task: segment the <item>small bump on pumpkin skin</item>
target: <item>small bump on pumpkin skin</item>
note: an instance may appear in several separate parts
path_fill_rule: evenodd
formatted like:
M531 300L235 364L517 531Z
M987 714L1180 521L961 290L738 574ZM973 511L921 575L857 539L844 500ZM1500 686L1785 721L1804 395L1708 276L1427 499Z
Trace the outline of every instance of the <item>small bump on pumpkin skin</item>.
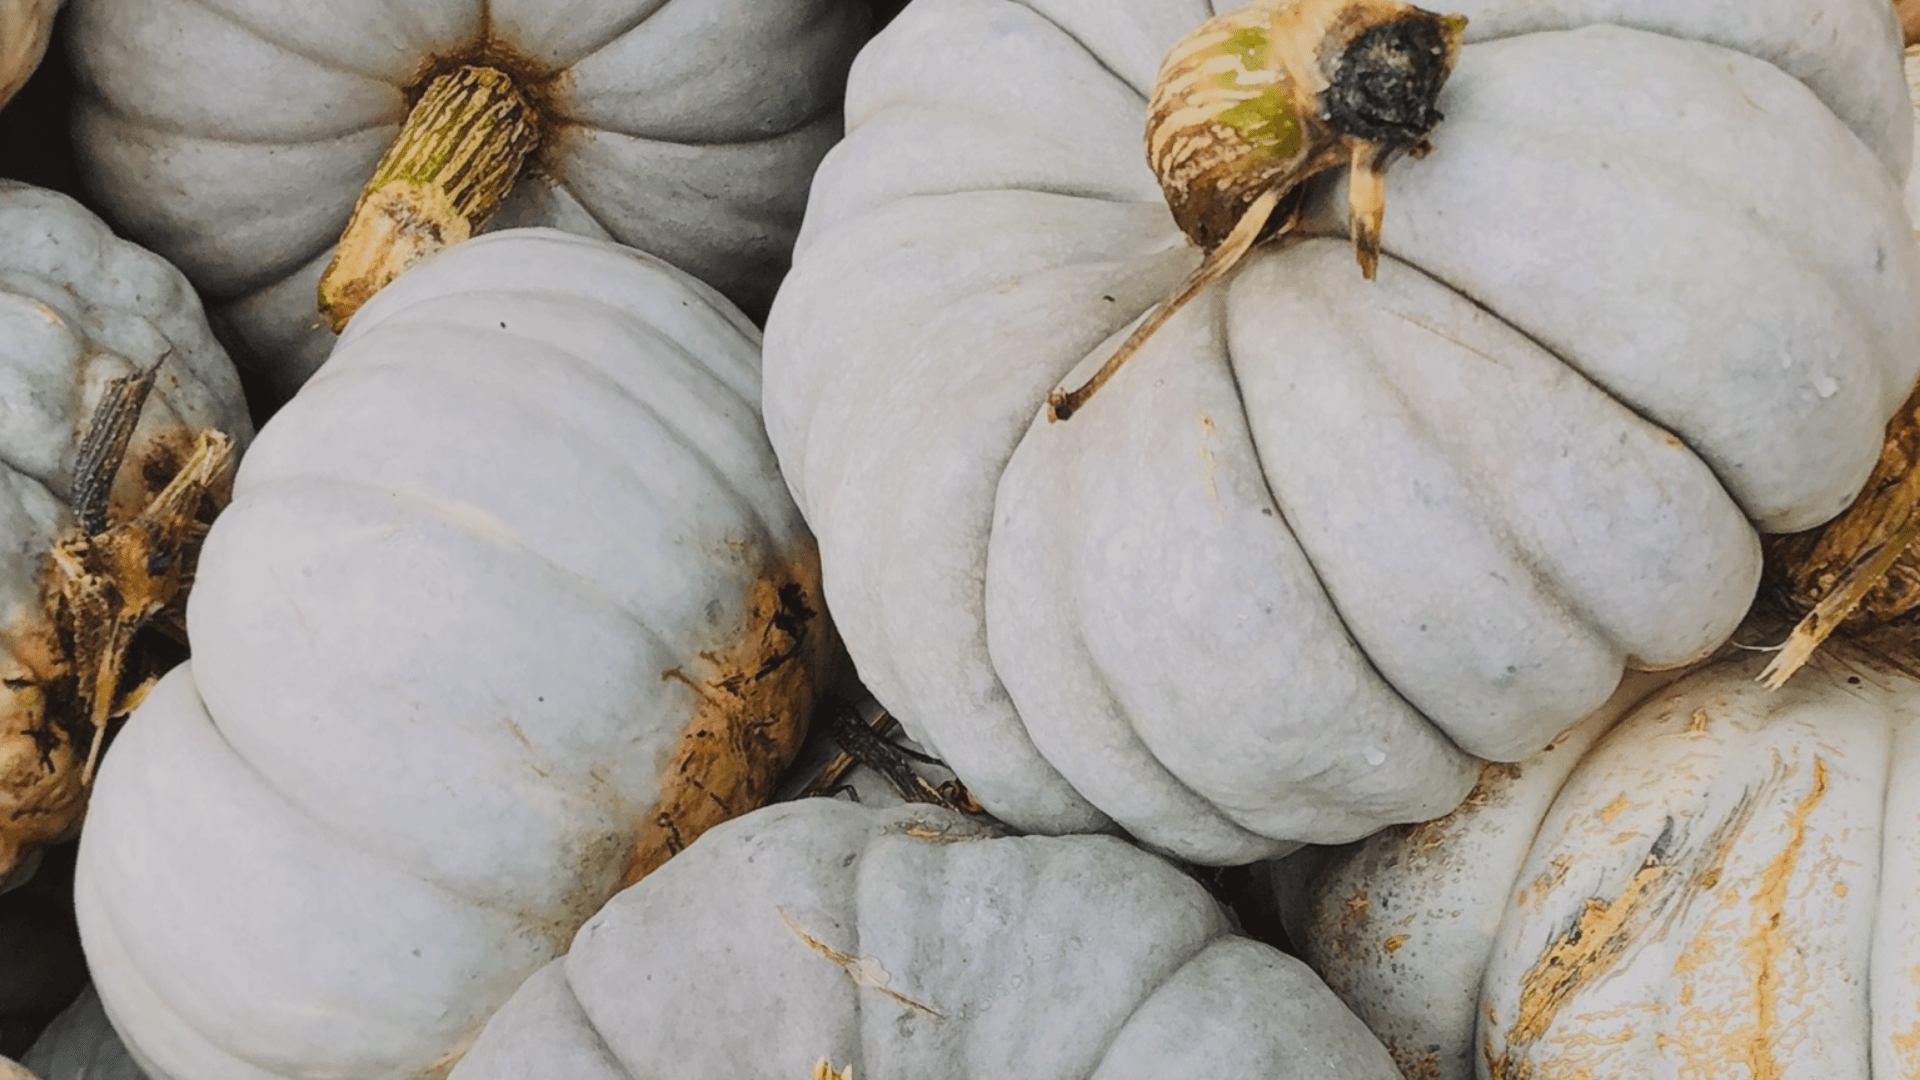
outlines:
M1304 182L1339 165L1349 168L1349 233L1364 277L1374 279L1379 257L1387 167L1404 153L1422 157L1432 149L1426 136L1442 118L1435 101L1457 58L1467 19L1433 13L1392 0L1260 0L1208 21L1171 47L1156 79L1146 129L1146 154L1178 226L1207 257L1174 294L1132 332L1092 378L1074 390L1055 390L1048 399L1050 421L1069 419L1176 311L1236 268L1260 243L1288 237L1298 227Z

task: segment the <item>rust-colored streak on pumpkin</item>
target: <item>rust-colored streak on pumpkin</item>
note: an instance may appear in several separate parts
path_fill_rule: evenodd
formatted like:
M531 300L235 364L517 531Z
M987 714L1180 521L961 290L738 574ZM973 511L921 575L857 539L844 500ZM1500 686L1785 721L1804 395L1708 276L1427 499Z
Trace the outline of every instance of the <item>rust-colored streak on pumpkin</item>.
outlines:
M1902 26L1904 42L1907 46L1920 43L1920 0L1895 0L1895 9Z
M1793 952L1784 916L1789 882L1805 846L1808 818L1829 789L1826 762L1816 755L1813 762L1813 783L1811 791L1795 808L1788 821L1788 842L1763 871L1751 901L1750 934L1740 945L1741 965L1751 980L1754 994L1754 1014L1750 1025L1732 1037L1728 1048L1748 1064L1750 1080L1780 1080L1784 1073L1773 1049L1779 1034L1779 1010L1782 979L1781 965Z
M1486 1058L1492 1080L1530 1080L1538 1074L1530 1051L1548 1034L1562 1011L1582 990L1613 969L1645 939L1660 934L1663 926L1700 889L1703 881L1717 880L1736 839L1753 817L1762 792L1748 791L1738 800L1732 812L1699 843L1690 845L1671 820L1651 846L1641 865L1613 899L1588 898L1571 926L1554 939L1520 980L1514 1019L1507 1031L1504 1052L1496 1055L1487 1047Z
M623 876L623 884L632 884L664 863L710 827L763 805L805 735L807 718L822 687L836 639L820 602L818 563L808 556L779 566L758 578L750 593L746 634L731 648L662 674L663 678L682 682L693 688L697 706L663 777L661 798L643 823Z

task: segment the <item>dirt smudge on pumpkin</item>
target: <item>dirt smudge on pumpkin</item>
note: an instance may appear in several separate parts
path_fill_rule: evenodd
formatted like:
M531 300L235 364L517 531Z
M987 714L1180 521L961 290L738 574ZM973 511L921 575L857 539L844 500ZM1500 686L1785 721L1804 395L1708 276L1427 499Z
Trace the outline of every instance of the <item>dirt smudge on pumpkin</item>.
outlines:
M660 798L641 825L622 878L623 886L638 881L715 825L765 804L776 780L798 751L811 711L825 681L837 641L821 602L819 566L810 543L800 557L775 563L759 576L749 590L744 633L729 649L701 654L694 662L663 672L662 679L681 682L694 690L695 710L671 756L662 779Z

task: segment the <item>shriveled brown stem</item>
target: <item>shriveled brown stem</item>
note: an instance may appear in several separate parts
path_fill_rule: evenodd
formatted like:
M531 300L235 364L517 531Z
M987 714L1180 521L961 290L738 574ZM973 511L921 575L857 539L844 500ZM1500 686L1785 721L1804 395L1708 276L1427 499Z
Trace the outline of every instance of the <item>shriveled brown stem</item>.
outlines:
M837 787L848 772L860 762L854 755L843 748L832 757L794 798L800 799L824 796ZM875 736L883 739L898 727L898 721L889 713L882 709L873 719L868 726ZM837 713L839 705L830 707Z
M538 147L539 133L535 107L508 74L491 67L465 66L431 81L365 188L319 287L319 310L336 333L368 299L419 259L469 238L488 219L510 191L526 157Z
M1920 608L1920 554L1912 547L1920 532L1920 387L1916 387L1888 425L1880 456L1862 492L1844 513L1816 530L1771 539L1768 544L1769 569L1791 605L1807 612L1760 679L1771 687L1782 686L1832 632L1850 618L1867 626L1901 620Z
M196 548L206 532L200 514L210 492L224 479L231 462L233 440L222 432L202 431L186 464L135 518L94 535L76 528L57 542L52 555L63 598L79 702L92 729L92 744L82 772L82 784L90 783L108 723L119 710L119 685L133 637L156 613L171 604L191 579Z
M1078 412L1149 339L1190 301L1238 266L1252 249L1282 198L1293 192L1270 188L1254 200L1236 223L1225 240L1208 255L1167 301L1158 306L1123 342L1094 375L1079 387L1070 391L1055 389L1048 398L1048 417L1050 422L1065 421ZM1297 206L1276 234L1283 234L1291 230L1297 220Z

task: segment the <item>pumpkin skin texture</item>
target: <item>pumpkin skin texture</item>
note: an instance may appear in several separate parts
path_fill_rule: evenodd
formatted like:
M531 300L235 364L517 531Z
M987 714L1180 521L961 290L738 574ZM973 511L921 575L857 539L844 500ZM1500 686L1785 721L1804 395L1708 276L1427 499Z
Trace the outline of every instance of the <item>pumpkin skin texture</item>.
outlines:
M767 808L719 827L652 878L618 896L582 928L569 953L532 978L498 1014L453 1075L461 1080L537 1076L576 1080L679 1076L806 1076L819 1058L858 1077L920 1078L1219 1077L1396 1077L1378 1043L1292 957L1229 932L1227 920L1206 891L1172 866L1110 837L1000 838L963 816L930 806L871 810L822 798ZM856 979L819 948L838 950L862 974Z
M720 295L647 255L552 230L515 230L480 238L422 263L359 313L323 371L266 427L207 543L187 620L194 658L161 680L116 745L83 840L76 902L96 986L137 1061L158 1080L169 1077L441 1077L488 1015L611 895L721 817L759 804L797 745L835 644L820 608L815 553L758 426L756 331Z
M0 108L4 106L27 81L43 57L50 38L54 20L63 0L0 0Z
M1764 654L1716 662L1649 696L1614 724L1611 716L1583 724L1535 760L1490 768L1473 799L1445 820L1393 829L1345 849L1309 849L1275 867L1290 931L1311 963L1390 1046L1407 1075L1444 1078L1544 1076L1908 1076L1920 1068L1912 1035L1920 1001L1920 909L1908 884L1920 862L1920 806L1906 772L1914 760L1920 692L1910 664L1833 643L1777 693L1757 685Z
M1482 758L1524 759L1609 697L1626 667L1672 668L1710 653L1737 625L1758 583L1760 529L1797 530L1839 512L1872 468L1882 428L1920 369L1920 255L1899 203L1911 128L1894 122L1898 55L1890 14L1879 4L1700 5L1692 39L1601 23L1647 5L1599 2L1525 6L1533 33L1487 40L1501 21L1468 4L1470 39L1440 99L1433 154L1393 166L1378 281L1353 273L1339 205L1320 191L1293 247L1256 251L1239 272L1174 317L1075 420L1050 425L1039 414L1052 387L1077 385L1200 258L1176 229L1139 151L1145 99L1166 47L1213 12L1206 3L927 0L908 9L862 54L849 84L849 137L821 165L794 265L767 325L767 420L788 479L820 540L831 605L866 686L999 817L1027 831L1121 827L1195 862L1235 863L1444 813L1469 791ZM1844 87L1819 96L1765 59L1789 56ZM1808 53L1802 28L1832 7L1834 35Z
M49 702L66 661L47 596L53 546L76 522L73 510L76 459L109 382L159 364L158 375L111 491L108 519L117 524L134 515L180 465L202 431L224 431L242 445L252 434L236 372L212 335L194 292L179 272L154 255L114 236L105 224L70 198L16 182L0 180L0 824L0 888L30 871L40 845L68 837L78 828L86 797L80 774L90 747L90 732L69 728Z
M469 57L499 57L531 87L547 119L545 142L492 226L547 225L643 247L709 282L750 311L763 312L787 263L812 171L842 130L839 108L847 65L867 33L864 5L847 0L614 0L559 5L537 0L358 0L320 5L254 0L86 1L75 6L70 46L80 87L74 122L83 178L113 220L130 235L177 262L208 299L224 338L279 396L290 394L329 353L334 336L316 323L316 287L356 198L403 121L422 76Z

